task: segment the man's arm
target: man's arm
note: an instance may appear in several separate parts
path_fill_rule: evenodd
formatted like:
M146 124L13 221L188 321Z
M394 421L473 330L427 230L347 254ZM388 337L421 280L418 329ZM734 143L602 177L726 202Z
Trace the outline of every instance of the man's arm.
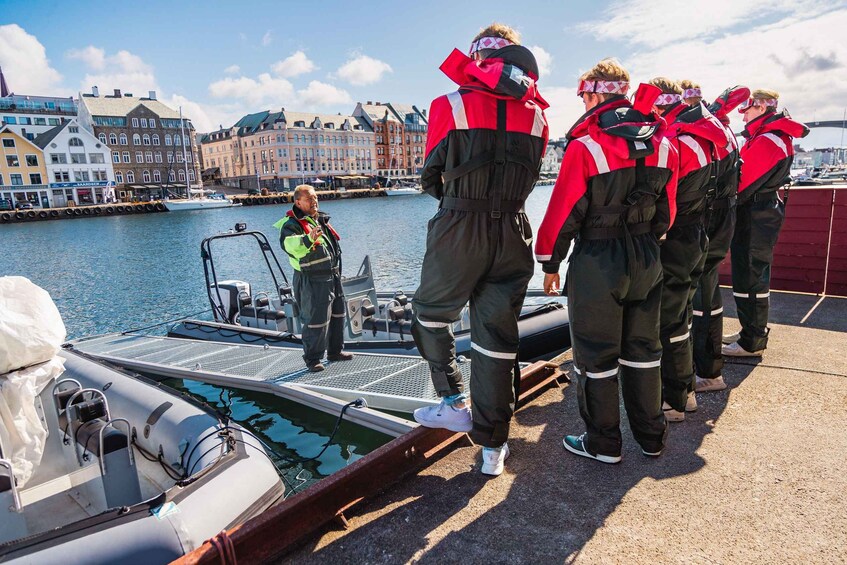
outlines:
M313 243L309 235L305 234L298 222L291 220L285 222L282 227L280 237L282 246L285 252L296 259L300 259L309 253Z
M453 117L447 97L443 96L433 100L430 109L427 136L426 158L421 174L422 190L435 198L440 199L443 193L443 187L442 174L445 168L447 151L447 135L453 127Z
M759 136L747 144L743 149L741 155L742 162L741 166L740 181L738 189L738 205L747 202L766 184L771 182L781 162L789 157L786 150L777 143L772 137L764 136Z

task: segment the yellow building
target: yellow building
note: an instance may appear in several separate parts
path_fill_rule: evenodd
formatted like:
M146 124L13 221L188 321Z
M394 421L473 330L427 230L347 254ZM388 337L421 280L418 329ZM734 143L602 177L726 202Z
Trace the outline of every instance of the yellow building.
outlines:
M49 202L47 169L42 150L36 145L24 137L16 133L4 124L0 129L0 198L10 200L13 205L19 202L28 201L35 207L47 207Z

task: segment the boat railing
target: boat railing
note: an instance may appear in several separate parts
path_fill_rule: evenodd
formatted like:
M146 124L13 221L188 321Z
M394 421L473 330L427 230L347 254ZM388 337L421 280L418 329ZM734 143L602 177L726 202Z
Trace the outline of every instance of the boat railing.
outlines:
M20 497L16 483L13 467L11 461L7 459L0 459L0 477L4 477L9 481L15 512L22 512L22 506Z

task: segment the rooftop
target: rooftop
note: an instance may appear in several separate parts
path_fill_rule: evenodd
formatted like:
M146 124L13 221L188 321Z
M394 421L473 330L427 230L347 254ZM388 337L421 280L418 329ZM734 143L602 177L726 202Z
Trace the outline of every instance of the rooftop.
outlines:
M156 99L144 98L139 98L125 94L118 96L96 96L92 94L81 94L80 103L85 105L92 116L117 117L124 117L141 104L150 110L160 118L171 119L180 119L179 113ZM187 120L191 118L187 116L183 117Z

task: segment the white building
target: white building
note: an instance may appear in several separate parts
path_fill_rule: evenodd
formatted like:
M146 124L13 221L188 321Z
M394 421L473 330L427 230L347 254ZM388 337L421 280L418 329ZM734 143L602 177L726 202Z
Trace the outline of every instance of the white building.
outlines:
M543 156L540 172L543 173L558 173L560 168L563 155L563 150L553 145L548 145L544 157Z
M48 175L50 206L55 207L64 207L71 201L78 205L105 203L104 195L110 182L114 184L115 178L111 158L111 149L86 129L81 127L76 119L71 119L36 137L34 143L42 149Z

